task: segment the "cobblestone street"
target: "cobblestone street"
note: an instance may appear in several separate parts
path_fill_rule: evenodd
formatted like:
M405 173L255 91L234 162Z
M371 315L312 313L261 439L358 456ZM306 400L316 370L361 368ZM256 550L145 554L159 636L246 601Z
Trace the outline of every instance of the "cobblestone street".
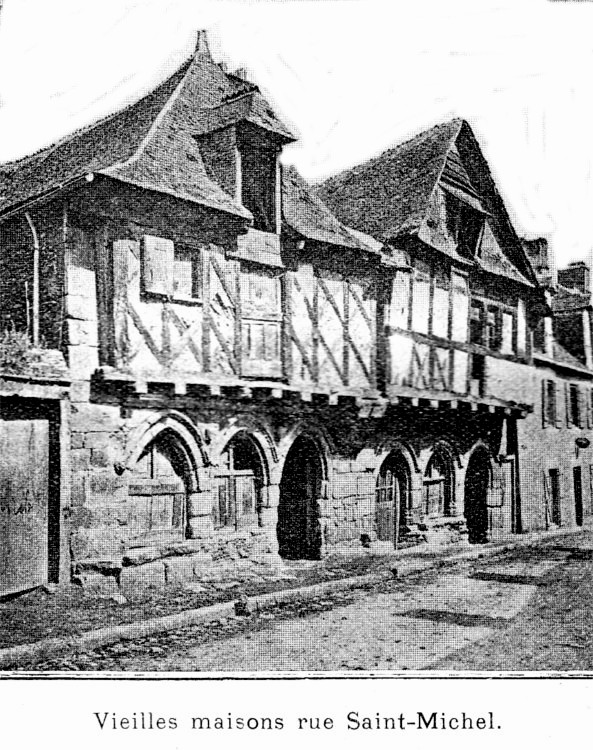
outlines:
M439 571L427 572L413 579L387 581L364 590L335 593L321 600L296 602L276 606L247 617L235 616L136 641L121 642L90 652L37 664L34 669L54 670L199 671L323 670L327 671L449 669L518 669L529 662L531 669L580 668L569 659L590 660L590 650L586 638L586 613L590 605L593 564L588 560L590 541L588 534L572 541L572 547L548 543L532 549L519 550L493 559L458 563ZM575 612L571 623L561 622L555 608L564 615ZM556 628L552 641L541 636L545 629ZM531 636L527 646L521 645L524 634ZM481 654L482 663L471 665L477 654ZM534 626L537 617L543 620Z

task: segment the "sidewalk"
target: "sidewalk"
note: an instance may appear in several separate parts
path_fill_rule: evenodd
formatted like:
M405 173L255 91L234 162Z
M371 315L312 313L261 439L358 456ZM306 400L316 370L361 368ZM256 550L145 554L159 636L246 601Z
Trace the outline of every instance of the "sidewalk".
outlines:
M481 546L458 545L442 548L431 548L426 545L412 547L387 555L376 556L370 553L344 556L332 563L324 562L292 570L270 590L236 590L227 592L225 601L199 601L198 606L191 606L196 599L186 592L163 592L141 605L132 605L127 608L95 600L88 602L94 616L88 619L92 626L78 630L76 620L72 623L72 612L80 612L81 600L77 601L77 609L68 608L67 601L60 606L59 596L54 601L49 597L33 603L36 613L46 610L46 629L37 627L34 642L20 642L0 650L0 669L5 670L24 662L40 660L66 652L72 653L107 645L118 641L131 640L235 615L234 602L242 595L249 594L249 605L252 610L262 610L283 602L321 598L331 593L366 587L396 577L402 578L461 561L489 557L516 549L548 541L568 540L567 545L591 545L590 536L582 529L562 529L507 537ZM19 606L8 603L0 604L0 622L4 633L10 634L11 623L28 608ZM52 636L56 618L61 618L62 632ZM157 611L170 612L159 616L146 616ZM20 633L22 638L23 623L21 618ZM371 572L360 573L371 568Z

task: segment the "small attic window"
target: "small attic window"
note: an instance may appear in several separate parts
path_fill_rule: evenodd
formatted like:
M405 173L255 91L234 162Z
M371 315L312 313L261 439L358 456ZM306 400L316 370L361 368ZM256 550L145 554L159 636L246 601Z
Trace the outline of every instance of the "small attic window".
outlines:
M254 228L265 232L276 233L277 189L277 160L278 148L276 143L262 133L254 133L251 129L243 131L238 143L241 160L241 196L243 205L253 214Z
M447 192L445 194L447 217L447 226L449 233L456 243L458 252L466 257L472 258L477 254L484 225L484 218L482 214L467 204Z

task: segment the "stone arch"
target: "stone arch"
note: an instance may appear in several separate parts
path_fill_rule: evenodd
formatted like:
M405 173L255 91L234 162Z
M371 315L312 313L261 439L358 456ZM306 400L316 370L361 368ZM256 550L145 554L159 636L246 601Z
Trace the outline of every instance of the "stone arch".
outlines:
M377 459L375 463L375 477L377 477L383 463L390 454L397 453L401 453L408 465L411 475L419 474L421 470L419 460L414 449L410 443L404 440L395 440L383 445L381 450L377 455Z
M240 433L246 433L253 442L261 457L264 473L265 486L273 483L274 476L279 459L277 449L273 439L266 427L257 422L249 420L245 421L241 420L239 424L234 424L220 432L210 446L210 454L214 464L218 464L221 457L227 445Z
M168 431L175 435L186 454L188 462L191 467L188 492L195 492L199 490L199 470L210 464L210 459L205 450L203 441L195 425L186 417L182 414L174 412L159 414L145 420L130 433L128 443L131 447L127 452L123 462L116 464L116 471L121 474L126 470L133 471L135 465L145 449L161 432Z
M330 456L337 454L334 442L327 430L321 425L303 421L296 424L285 434L279 442L279 458L280 470L283 469L285 459L288 452L297 438L304 434L315 442L320 452L323 465L324 480L329 478L329 468Z

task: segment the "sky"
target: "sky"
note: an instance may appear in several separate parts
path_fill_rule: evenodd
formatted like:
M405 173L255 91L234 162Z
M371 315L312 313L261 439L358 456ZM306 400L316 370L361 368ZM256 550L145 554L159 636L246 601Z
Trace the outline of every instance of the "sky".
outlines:
M585 0L241 0L104 0L92 3L73 0L5 0L0 14L0 162L22 156L139 98L172 72L194 48L196 29L207 28L214 57L234 67L245 67L300 139L285 150L284 161L296 165L305 178L315 181L365 160L424 129L452 117L467 118L479 140L518 232L527 237L547 236L560 268L573 259L589 259L593 243L593 85L593 3Z

